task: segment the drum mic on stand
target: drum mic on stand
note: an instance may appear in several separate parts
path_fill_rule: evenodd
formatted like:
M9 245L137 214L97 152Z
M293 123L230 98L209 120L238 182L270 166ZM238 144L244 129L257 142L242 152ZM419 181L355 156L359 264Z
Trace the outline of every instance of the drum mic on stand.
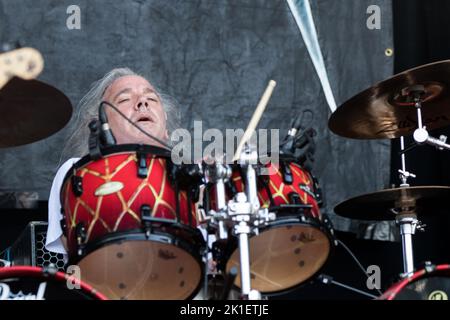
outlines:
M301 116L297 114L297 117L292 121L291 125L291 129L289 129L288 133L284 140L282 144L281 150L280 150L282 154L292 155L295 151L295 139L297 134L300 129L301 123Z
M103 147L106 147L111 146L116 144L116 140L109 125L106 113L104 109L104 104L103 100L100 104L99 109L99 119L101 127L101 129L100 140Z

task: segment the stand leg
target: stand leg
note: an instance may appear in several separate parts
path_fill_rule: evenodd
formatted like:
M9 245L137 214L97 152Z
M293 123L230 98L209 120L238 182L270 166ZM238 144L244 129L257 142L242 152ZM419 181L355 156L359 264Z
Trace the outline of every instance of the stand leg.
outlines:
M250 266L249 243L247 230L250 231L248 226L246 222L240 221L238 228L240 229L239 238L239 246L241 273L240 271L241 281L241 288L243 297L247 298L250 293L251 288L250 287Z
M408 222L401 222L400 228L402 239L403 259L404 273L408 275L412 274L414 271L413 245L412 242L412 234L414 234L414 226L412 221Z

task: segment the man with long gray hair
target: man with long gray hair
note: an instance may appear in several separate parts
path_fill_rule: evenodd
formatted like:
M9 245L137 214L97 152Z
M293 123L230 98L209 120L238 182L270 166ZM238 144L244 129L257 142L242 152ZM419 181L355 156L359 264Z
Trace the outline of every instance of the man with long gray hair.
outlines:
M48 221L48 226L46 242L46 248L50 251L63 254L67 257L67 248L60 222L63 217L61 213L60 192L64 178L69 169L83 156L88 154L89 150L88 140L89 136L89 123L93 120L99 118L99 106L103 101L116 107L117 111L110 107L106 106L105 111L108 121L117 144L144 144L162 147L169 145L169 134L178 127L178 113L173 99L166 95L160 94L149 81L127 68L118 68L109 72L101 79L94 83L90 90L81 100L77 108L77 113L71 124L69 129L71 133L63 149L60 162L64 162L58 170L52 184L49 200Z

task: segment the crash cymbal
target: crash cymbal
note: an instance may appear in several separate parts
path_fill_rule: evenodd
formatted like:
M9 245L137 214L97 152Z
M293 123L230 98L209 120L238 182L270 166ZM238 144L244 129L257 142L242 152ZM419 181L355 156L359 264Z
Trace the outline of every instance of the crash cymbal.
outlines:
M72 108L70 101L64 94L55 88L49 85L36 80L25 80L15 77L8 82L0 91L0 148L18 146L34 142L48 137L63 128L71 118Z
M450 125L450 60L446 60L429 64L405 71L375 85L358 94L339 107L331 116L329 122L329 128L335 133L341 136L358 139L376 139L387 138L391 139L397 137L411 135L417 127L416 107L407 93L412 86L421 85L425 88L425 93L422 97L423 101L421 110L424 125L430 130Z
M439 214L443 209L450 207L449 201L450 197L450 187L442 186L418 186L416 187L408 187L388 189L373 193L358 196L345 201L337 205L334 210L336 214L345 217L361 220L373 220L377 221L390 220L394 220L396 215L391 209L397 209L401 207L407 207L419 215L432 215Z

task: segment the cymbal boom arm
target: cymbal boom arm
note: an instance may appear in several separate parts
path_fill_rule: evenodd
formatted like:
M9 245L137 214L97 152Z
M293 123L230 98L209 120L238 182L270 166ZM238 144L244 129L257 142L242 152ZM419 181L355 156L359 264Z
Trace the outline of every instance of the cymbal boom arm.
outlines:
M415 141L419 144L423 144L425 143L434 146L440 150L444 150L445 149L450 150L450 145L446 143L447 137L443 135L440 136L439 139L430 136L425 126L422 125L421 103L420 99L416 99L415 105L417 109L418 127L414 132L413 136Z

